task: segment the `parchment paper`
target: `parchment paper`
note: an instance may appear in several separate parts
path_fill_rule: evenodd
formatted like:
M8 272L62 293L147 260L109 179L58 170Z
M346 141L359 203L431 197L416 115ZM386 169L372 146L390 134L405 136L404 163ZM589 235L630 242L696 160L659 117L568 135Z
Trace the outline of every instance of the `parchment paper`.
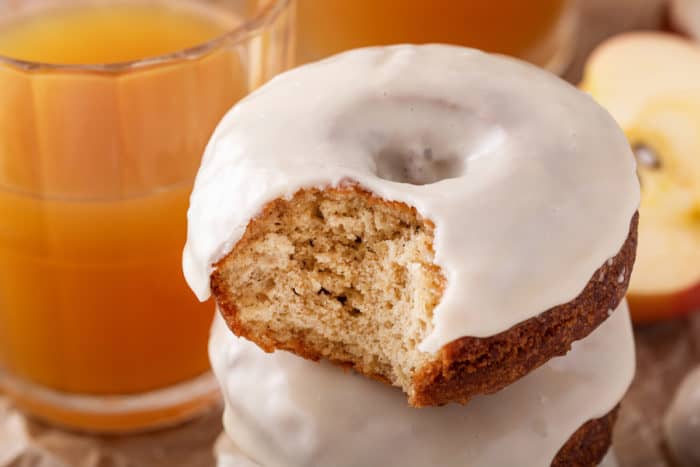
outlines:
M5 397L0 396L0 467L211 467L215 464L212 450L215 441L222 429L221 420L222 405L217 405L193 421L165 430L132 436L92 436L85 434L67 432L28 418L17 411Z

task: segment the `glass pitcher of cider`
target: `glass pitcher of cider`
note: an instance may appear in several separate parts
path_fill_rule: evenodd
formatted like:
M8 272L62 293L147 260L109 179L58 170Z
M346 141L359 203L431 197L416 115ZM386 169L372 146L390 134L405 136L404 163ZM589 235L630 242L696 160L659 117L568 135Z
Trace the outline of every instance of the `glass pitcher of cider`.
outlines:
M214 305L199 303L186 285L181 270L181 253L185 241L188 198L203 150L218 121L233 104L270 77L292 65L293 3L289 0L18 0L0 3L0 386L21 409L51 422L87 431L118 432L157 427L187 418L218 400L217 386L209 371L206 348Z

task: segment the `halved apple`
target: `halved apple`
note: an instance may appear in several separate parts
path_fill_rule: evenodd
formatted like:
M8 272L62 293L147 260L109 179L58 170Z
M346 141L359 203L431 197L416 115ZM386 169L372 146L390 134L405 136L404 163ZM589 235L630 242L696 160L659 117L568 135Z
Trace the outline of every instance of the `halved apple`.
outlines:
M630 304L637 321L649 321L659 317L674 315L700 307L700 91L697 96L667 97L651 102L626 131L638 158L638 171L642 188L641 219L637 260L630 284Z
M636 154L642 191L637 261L630 281L629 302L635 322L646 322L677 315L700 308L700 47L680 38L660 33L633 33L617 37L605 43L594 53L588 66L582 86L610 111L624 129Z

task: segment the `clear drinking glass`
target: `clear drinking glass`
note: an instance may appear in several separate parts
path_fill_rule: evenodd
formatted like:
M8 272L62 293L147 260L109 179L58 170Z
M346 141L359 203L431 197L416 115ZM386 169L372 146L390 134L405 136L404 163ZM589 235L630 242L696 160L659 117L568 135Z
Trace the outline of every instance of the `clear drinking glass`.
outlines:
M0 386L23 410L54 423L83 430L114 432L153 428L192 416L217 398L217 386L209 372L206 348L213 307L196 301L181 275L181 253L185 240L188 197L204 146L219 119L231 105L270 77L290 66L293 55L294 0L0 0Z
M563 72L571 57L577 14L574 0L356 0L299 0L297 62L302 63L315 60L341 51L364 46L404 43L446 43L468 46L519 57L557 73Z

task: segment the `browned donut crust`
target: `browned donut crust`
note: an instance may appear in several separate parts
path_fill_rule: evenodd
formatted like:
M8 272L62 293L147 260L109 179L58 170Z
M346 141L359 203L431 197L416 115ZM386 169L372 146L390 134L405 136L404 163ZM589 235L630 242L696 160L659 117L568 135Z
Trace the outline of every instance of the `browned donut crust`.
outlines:
M443 347L439 353L440 357L414 375L416 390L412 403L416 406L440 405L454 401L465 403L475 394L485 394L497 392L554 357L564 355L570 350L572 343L587 336L609 317L611 310L615 310L625 295L636 254L638 214L636 213L631 222L629 236L618 254L595 272L581 294L568 303L555 307L504 332L487 338L463 337Z
M576 431L559 451L552 462L550 467L596 467L600 464L612 445L612 434L619 407L618 406L606 415L600 418L589 421Z
M402 225L429 233L428 250L432 251L432 221L420 218L415 209L400 202L389 202L355 186L343 186L338 188L301 190L290 199L277 199L266 205L261 214L250 221L243 236L231 252L218 263L211 279L212 292L228 325L236 335L247 338L269 352L279 349L290 351L307 359L316 360L323 358L377 380L403 387L413 407L437 406L453 402L465 404L476 395L494 393L516 381L552 358L566 354L572 343L585 337L598 327L617 307L626 292L636 253L638 213L631 218L629 234L619 253L595 271L581 294L570 302L554 307L499 334L486 338L463 337L445 346L438 352L415 365L407 383L394 381L385 372L386 368L368 364L345 350L346 344L326 347L326 336L315 326L296 327L278 320L287 318L265 310L253 318L239 302L247 300L248 308L275 308L281 305L275 301L259 306L266 297L254 290L259 284L289 273L259 269L248 283L239 281L239 276L254 263L263 261L252 254L271 231L280 237L278 229L295 222L295 231L305 228L309 220L298 219L304 212L293 211L308 202L313 204L307 210L318 210L318 203L327 198L345 203L351 200L363 203L361 209L385 209L398 216ZM425 267L436 269L433 290L437 301L442 294L444 279L438 267L431 263ZM340 299L336 291L324 284L318 291L309 293L314 297ZM298 300L298 292L289 286L290 292L284 300Z

